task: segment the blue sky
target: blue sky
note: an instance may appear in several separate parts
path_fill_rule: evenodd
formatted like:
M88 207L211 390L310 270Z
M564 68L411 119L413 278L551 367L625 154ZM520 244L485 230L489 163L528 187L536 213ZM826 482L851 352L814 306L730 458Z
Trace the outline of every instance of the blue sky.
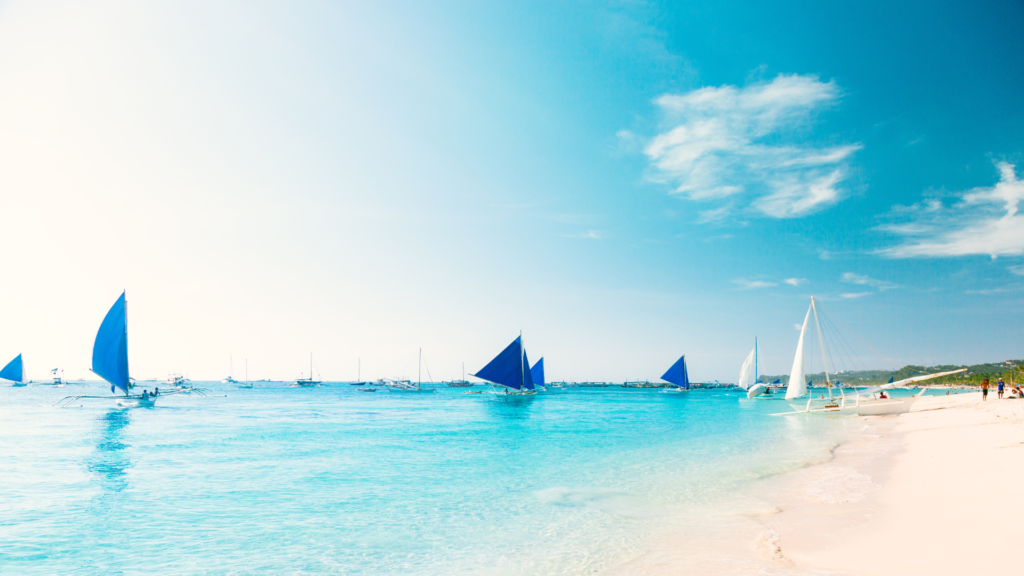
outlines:
M313 351L323 378L353 378L360 357L365 378L414 376L420 346L434 380L476 370L522 331L532 357L544 356L551 379L654 379L686 352L693 379L733 380L756 335L769 373L788 373L799 324L811 295L879 350L900 363L960 363L1021 357L1024 219L1015 209L1024 192L1024 69L1024 12L1019 3L796 3L771 7L758 3L531 2L344 3L89 3L0 2L0 201L6 224L0 254L14 277L0 287L0 357L23 353L31 377L55 365L85 376L95 328L122 288L128 290L132 374L142 378L183 371L194 377L223 377L233 356L237 376L246 357L253 377L295 378ZM887 366L867 356L849 368Z

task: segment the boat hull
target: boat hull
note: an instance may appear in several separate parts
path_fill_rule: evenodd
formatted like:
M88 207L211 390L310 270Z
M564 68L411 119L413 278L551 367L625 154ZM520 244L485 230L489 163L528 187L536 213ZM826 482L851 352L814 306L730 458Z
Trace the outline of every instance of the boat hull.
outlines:
M116 402L118 406L127 408L138 407L150 407L155 405L155 399L149 398L144 400L141 398L132 398L118 398Z
M747 398L752 399L767 394L767 387L763 384L759 384L752 385L747 391Z

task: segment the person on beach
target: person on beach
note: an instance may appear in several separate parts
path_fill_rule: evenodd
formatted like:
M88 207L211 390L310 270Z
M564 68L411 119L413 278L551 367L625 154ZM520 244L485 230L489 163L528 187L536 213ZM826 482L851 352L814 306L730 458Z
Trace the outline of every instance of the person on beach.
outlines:
M1002 378L999 378L997 384L997 389L998 399L1002 399L1003 397L1005 384Z
M983 401L987 401L987 396L989 388L989 379L985 378L982 383L981 386L983 398Z

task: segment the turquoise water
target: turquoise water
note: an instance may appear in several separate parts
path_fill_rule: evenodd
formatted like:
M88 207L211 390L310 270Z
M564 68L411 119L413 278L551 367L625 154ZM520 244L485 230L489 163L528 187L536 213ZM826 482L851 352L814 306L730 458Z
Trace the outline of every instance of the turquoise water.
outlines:
M102 386L0 388L0 572L14 574L288 573L385 574L577 574L609 570L634 556L673 519L724 505L756 480L825 458L843 430L834 418L773 418L765 415L789 409L783 401L748 401L735 391L699 390L680 395L624 388L578 389L530 398L506 399L442 388L435 394L360 393L344 383L303 390L270 383L246 391L218 383L200 383L218 397L165 397L153 408L117 409L107 400L83 401L80 408L56 409L49 406L64 394L104 394Z

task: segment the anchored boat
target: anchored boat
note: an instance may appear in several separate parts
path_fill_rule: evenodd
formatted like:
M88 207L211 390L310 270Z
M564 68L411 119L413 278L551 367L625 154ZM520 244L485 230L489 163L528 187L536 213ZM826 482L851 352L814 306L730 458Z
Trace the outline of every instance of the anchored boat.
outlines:
M797 404L792 404L794 411L775 415L802 414L831 414L888 415L905 413L910 410L914 402L926 392L927 388L922 388L918 394L909 397L893 398L875 394L884 390L908 385L918 382L963 372L967 369L923 375L885 384L859 393L854 388L854 393L848 396L839 381L834 383L839 392L839 398L833 397L833 383L830 378L828 359L815 299L813 296L801 329L785 399L789 401L801 400L804 395L808 396L807 402L802 408ZM813 314L818 338L826 388L830 397L827 401L815 403L812 394L809 394L805 371L804 345L809 321Z

